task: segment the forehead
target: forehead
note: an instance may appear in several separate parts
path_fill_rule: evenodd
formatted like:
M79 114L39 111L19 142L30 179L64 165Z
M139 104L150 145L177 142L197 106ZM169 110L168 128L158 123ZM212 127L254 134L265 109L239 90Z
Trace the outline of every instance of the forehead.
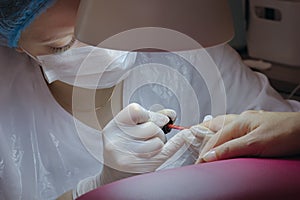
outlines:
M35 19L33 23L24 31L23 35L26 38L30 37L40 41L44 41L55 38L59 38L64 36L73 32L75 24L77 11L79 4L80 0L57 0L55 4Z

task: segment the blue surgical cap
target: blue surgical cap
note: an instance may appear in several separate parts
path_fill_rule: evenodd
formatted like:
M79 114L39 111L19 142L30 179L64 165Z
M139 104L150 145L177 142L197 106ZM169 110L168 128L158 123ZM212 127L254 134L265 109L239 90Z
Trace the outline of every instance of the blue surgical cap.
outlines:
M49 7L56 1L54 0L0 0L0 46L16 47L18 46L18 42L20 38L21 32L39 15Z

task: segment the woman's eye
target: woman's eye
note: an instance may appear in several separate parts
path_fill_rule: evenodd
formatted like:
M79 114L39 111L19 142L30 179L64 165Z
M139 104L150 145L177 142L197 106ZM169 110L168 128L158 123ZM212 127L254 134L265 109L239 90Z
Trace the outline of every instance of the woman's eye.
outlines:
M74 43L75 43L76 40L73 36L71 40L68 44L67 44L61 47L53 47L51 46L49 47L54 54L59 53L65 52L66 51L71 48Z

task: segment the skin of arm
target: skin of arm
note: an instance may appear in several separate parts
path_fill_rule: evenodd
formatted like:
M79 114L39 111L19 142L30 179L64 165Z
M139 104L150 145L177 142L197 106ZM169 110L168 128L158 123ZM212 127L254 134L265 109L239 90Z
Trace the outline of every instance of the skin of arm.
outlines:
M253 111L246 111L239 115L227 115L219 116L207 122L203 123L203 125L215 132L216 132L204 146L196 163L203 162L208 162L225 159L244 156L267 157L271 157L292 156L300 154L300 112L275 112Z

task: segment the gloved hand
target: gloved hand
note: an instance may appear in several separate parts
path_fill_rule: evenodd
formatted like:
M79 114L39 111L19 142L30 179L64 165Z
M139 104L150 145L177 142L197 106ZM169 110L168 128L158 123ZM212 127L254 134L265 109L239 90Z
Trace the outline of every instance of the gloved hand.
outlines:
M177 134L177 135L173 137L165 144L166 139L161 127L162 127L169 122L169 118L164 114L168 114L170 118L174 119L176 117L176 113L171 110L164 110L159 113L148 111L139 105L134 103L129 105L125 108L111 121L107 125L103 130L104 158L104 168L100 179L101 181L101 185L106 184L119 179L137 174L149 172L153 172L179 149L185 143L184 139Z
M185 142L185 143L179 151L177 151L175 156L174 156L156 170L170 169L171 168L194 164L198 158L201 151L204 146L209 139L214 133L214 132L207 128L203 126L203 122L202 124L195 125L189 128L187 128L177 133L177 137L181 137ZM209 120L213 117L209 115L206 115L203 121Z
M102 185L124 178L143 173L156 171L155 170L182 147L185 143L184 137L178 133L167 142L166 143L166 138L161 128L171 120L175 121L176 117L175 111L169 109L165 109L157 112L152 112L146 110L138 104L134 103L124 108L116 117L107 124L102 133L103 139L103 150L104 164L102 172L92 177L89 177L79 182L76 188L73 192L73 197L74 199L83 194Z
M197 160L203 148L211 137L216 133L212 131L212 130L205 126L204 125L203 123L196 125L195 125L191 127L180 132L180 133L184 139L186 144L187 145L189 150L192 154L191 155L195 161ZM204 118L203 122L213 119L211 115L208 115Z
M197 155L197 157L205 145L208 141L215 133L209 129L205 127L201 124L190 127L190 131L191 131L193 136L193 140L190 144L189 148L194 151ZM191 139L188 140L191 141Z

